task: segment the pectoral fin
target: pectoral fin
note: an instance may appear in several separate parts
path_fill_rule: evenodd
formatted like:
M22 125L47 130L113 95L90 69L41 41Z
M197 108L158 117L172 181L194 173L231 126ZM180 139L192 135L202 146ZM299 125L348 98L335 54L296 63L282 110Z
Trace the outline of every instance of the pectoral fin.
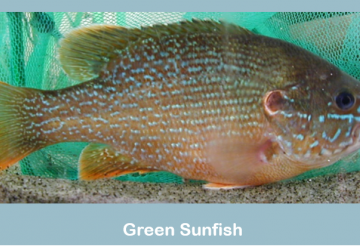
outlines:
M237 138L229 138L225 140L218 141L209 148L208 157L215 171L222 178L219 178L219 183L210 183L204 186L204 188L211 189L226 189L241 188L249 186L255 186L277 181L281 179L290 178L286 175L298 174L298 170L289 168L286 157L284 157L284 153L277 142L270 139L265 140L259 143L252 142L248 143L242 141Z

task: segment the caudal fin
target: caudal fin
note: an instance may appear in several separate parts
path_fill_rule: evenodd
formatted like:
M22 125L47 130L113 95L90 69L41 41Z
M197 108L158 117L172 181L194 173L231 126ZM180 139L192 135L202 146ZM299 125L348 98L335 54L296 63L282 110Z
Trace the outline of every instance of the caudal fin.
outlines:
M36 92L37 90L15 87L2 82L0 82L0 170L3 170L17 162L33 152L41 148L41 142L40 145L36 137L36 132L34 129L30 129L29 126L31 127L31 122L26 109L31 107L26 107L24 100Z

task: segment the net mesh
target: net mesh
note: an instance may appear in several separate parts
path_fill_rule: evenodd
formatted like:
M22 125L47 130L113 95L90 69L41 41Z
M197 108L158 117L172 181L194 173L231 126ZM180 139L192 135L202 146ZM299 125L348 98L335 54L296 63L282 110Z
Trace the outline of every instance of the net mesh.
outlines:
M78 83L67 76L62 70L57 59L58 42L66 33L75 28L92 24L114 24L129 27L136 27L145 26L157 23L169 23L192 18L217 20L222 19L239 25L251 30L256 33L282 39L293 43L321 56L356 78L360 79L360 72L359 45L360 13L274 13L228 13L206 12L151 13L47 13L39 12L37 13L0 13L0 80L17 86L23 86L44 89L55 89L73 85ZM77 179L78 173L77 164L80 153L87 143L62 143L37 151L21 161L21 169L23 174L54 178ZM319 175L360 170L359 158L357 153L329 167L311 171L295 178L297 179L311 178ZM182 178L166 172L158 172L141 175L137 174L128 175L117 178L121 180L145 182L171 182L182 183Z

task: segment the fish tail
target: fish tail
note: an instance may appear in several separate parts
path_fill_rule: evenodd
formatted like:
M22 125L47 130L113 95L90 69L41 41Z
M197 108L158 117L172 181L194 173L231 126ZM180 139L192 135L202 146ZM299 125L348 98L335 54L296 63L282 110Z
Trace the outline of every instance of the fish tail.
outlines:
M30 129L29 126L32 122L30 117L26 111L24 100L39 91L39 90L15 87L0 81L0 170L4 170L15 163L19 161L31 153L41 148L42 147L36 137L37 133L34 129Z

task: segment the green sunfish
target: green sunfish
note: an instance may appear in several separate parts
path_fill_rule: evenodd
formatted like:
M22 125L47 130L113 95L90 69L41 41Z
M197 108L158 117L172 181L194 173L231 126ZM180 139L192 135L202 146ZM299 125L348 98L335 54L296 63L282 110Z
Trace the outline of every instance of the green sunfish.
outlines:
M65 72L72 78L83 82L75 86L57 90L42 90L16 87L0 82L0 169L5 169L33 152L50 145L62 142L92 142L82 152L79 162L79 178L86 180L114 177L135 172L169 171L186 179L204 180L209 182L203 186L208 189L228 189L260 185L286 179L310 170L327 166L360 148L360 86L358 81L323 59L299 47L284 41L255 34L236 25L223 22L193 20L165 25L156 25L139 29L107 25L97 25L76 29L67 34L60 42L59 60Z

